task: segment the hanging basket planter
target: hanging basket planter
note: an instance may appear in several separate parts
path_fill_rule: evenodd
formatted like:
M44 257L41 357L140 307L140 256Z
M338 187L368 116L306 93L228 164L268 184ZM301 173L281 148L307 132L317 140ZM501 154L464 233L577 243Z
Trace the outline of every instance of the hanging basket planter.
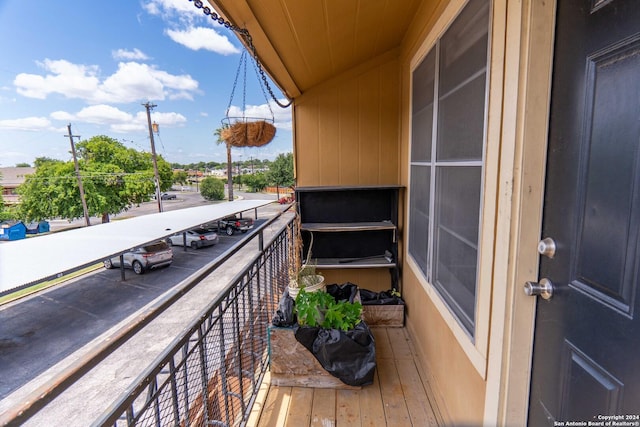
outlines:
M223 126L220 132L220 138L227 143L228 146L239 147L260 147L265 145L271 141L274 137L276 132L273 113L271 106L266 96L265 88L261 86L263 94L265 97L266 104L271 114L271 119L264 117L247 117L244 115L246 111L246 84L247 52L243 51L240 58L240 62L238 67L225 117L222 121ZM243 90L242 99L242 116L230 116L234 95L240 76ZM254 59L254 69L260 83L257 61L253 58L250 59Z
M251 121L241 120L229 125L221 130L220 135L221 139L225 141L230 145L236 147L258 147L266 145L274 138L276 131L275 125L266 120L261 120Z

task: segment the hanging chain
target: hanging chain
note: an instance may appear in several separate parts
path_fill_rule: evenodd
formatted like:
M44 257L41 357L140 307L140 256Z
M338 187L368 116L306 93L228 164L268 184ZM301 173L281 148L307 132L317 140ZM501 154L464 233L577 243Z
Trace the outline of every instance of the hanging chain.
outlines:
M246 76L247 72L247 62L246 57L244 61L243 72L243 83L244 81L243 88L242 107L243 113L243 117L246 113L246 89L247 83L246 85L247 80Z
M246 52L247 51L243 50L241 57L235 77L228 106L226 112L227 117L228 115L232 105L232 103L237 85L241 67L245 60L245 56ZM244 105L243 107L243 114L244 112Z
M260 77L272 98L276 103L276 104L282 108L287 108L292 104L292 100L288 100L288 103L284 104L279 101L273 92L268 82L268 80L259 60L255 47L252 42L252 38L247 29L241 28L224 19L224 18L220 16L208 6L203 6L203 0L188 0L193 2L194 6L202 10L204 14L211 17L211 19L224 27L233 31L240 35L246 43L254 60L257 65Z
M255 61L252 61L253 69L254 67L254 72L256 73L256 77L260 76L259 75L258 69L256 64ZM260 85L263 95L267 101L268 98L267 95L265 91L264 85ZM273 119L274 115L273 111L269 102L267 102L267 105Z

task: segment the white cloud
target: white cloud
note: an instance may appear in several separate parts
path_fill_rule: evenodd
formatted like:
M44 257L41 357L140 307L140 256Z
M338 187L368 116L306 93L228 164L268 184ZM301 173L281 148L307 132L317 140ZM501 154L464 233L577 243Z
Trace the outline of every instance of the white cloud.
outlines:
M163 16L166 20L170 16L178 15L179 16L190 15L194 17L205 14L201 10L195 7L191 1L179 0L150 0L141 5L149 14L157 16Z
M116 124L111 125L110 130L116 133L125 133L145 131L148 127L146 123L138 122L129 122Z
M278 105L274 100L270 100L269 103L274 114L275 120L275 126L281 129L292 130L292 116L291 107L283 108ZM285 99L279 99L280 104L286 105L289 101Z
M159 126L159 132L162 132L163 128L168 127L172 128L185 126L184 125L188 120L181 114L173 112L164 113L162 112L151 112L151 121L157 123ZM112 126L112 129L117 132L124 132L144 130L148 130L148 124L146 112L139 112L136 116L134 120L128 123L124 122L117 126Z
M134 62L118 63L118 70L112 75L105 79L100 88L100 92L95 94L93 101L106 102L115 102L126 103L149 99L160 100L165 99L164 86L160 81L151 74L153 68L147 65Z
M112 57L117 60L137 60L144 61L150 59L146 54L136 48L132 50L120 49L112 51Z
M50 116L52 119L62 121L71 121L76 117L71 114L67 112L63 111L56 111L52 113L51 112Z
M192 1L178 0L149 0L142 6L147 13L161 18L169 28L165 31L169 38L175 42L192 50L205 50L225 55L239 54L241 50L232 44L228 37L218 32L215 28L219 29L224 28L217 20L212 19L212 15L205 15L203 9L197 8ZM215 12L209 3L205 1L204 6ZM204 22L213 27L201 26Z
M173 112L164 113L162 112L155 112L151 114L152 120L158 123L161 127L164 126L178 127L186 123L186 118L181 114Z
M109 105L102 104L86 107L75 113L71 113L62 111L56 111L50 115L55 120L78 123L86 123L98 125L108 126L110 131L117 133L148 131L148 124L146 111L142 111L138 112L134 115ZM151 117L152 121L159 123L161 127L179 127L184 126L187 121L182 114L174 112L152 112Z
M99 84L99 80L97 76L98 70L98 66L89 66L74 64L64 60L54 60L46 59L42 62L38 62L38 65L51 73L44 76L32 74L22 73L18 74L14 80L14 84L19 94L27 97L39 99L45 99L49 94L56 93L62 94L68 98L90 98Z
M184 99L193 100L193 93L199 93L198 84L199 83L188 75L179 75L181 76L172 75L166 72L154 69L148 71L152 77L159 81L167 91L170 99Z
M84 108L75 114L76 119L88 123L105 125L103 124L119 124L125 122L130 122L133 118L131 114L122 111L117 108L107 105L102 104L100 105L95 105Z
M29 131L33 131L52 130L52 124L48 118L44 117L26 117L28 118L14 119L4 120L0 120L0 129L16 130Z
M190 27L185 30L174 30L170 29L166 30L167 35L175 42L196 51L201 49L225 55L230 55L240 53L240 50L231 43L228 38L211 28L199 27Z
M135 62L122 62L118 64L118 70L113 74L100 81L98 67L73 64L65 60L52 61L48 59L39 64L49 73L44 75L39 75L22 73L15 77L14 84L19 94L30 98L45 99L52 94L59 94L70 99L80 99L92 104L103 103L124 103L142 101L151 99L162 100L167 98L192 100L194 93L199 93L198 82L189 75L173 75L146 64Z

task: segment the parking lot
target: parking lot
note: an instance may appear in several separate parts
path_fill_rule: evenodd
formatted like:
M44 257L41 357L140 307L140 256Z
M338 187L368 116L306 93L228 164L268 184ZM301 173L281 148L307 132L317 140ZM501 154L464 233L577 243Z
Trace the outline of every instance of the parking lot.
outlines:
M181 281L235 245L251 233L228 236L222 233L218 244L198 249L186 248L179 246L173 247L174 258L171 265L139 275L134 274L132 270L125 270L125 281L121 280L120 269L107 270L100 268L94 272L66 284L0 307L0 400L4 398L104 333L128 318ZM256 227L265 221L279 209L278 204L259 211ZM178 199L169 201L187 207L188 202Z

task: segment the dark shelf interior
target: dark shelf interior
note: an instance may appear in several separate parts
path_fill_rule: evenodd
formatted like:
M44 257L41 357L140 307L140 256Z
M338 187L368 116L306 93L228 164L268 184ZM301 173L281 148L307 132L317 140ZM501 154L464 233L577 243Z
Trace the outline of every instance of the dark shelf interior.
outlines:
M313 240L311 251L312 257L320 268L378 268L397 269L397 233L399 194L401 186L367 186L365 187L299 187L296 191L296 198L302 224L303 248L305 257L309 250L312 234Z

